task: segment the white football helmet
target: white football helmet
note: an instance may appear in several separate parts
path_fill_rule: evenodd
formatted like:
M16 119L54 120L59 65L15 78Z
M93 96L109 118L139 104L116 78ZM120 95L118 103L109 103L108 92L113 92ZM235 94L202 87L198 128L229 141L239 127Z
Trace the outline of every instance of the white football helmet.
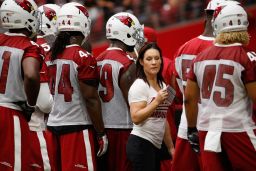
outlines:
M35 2L32 0L6 0L2 3L1 8L1 19L3 28L10 29L18 29L25 28L32 33L31 37L33 37L37 33L39 29L41 16L39 11L37 10L37 6Z
M125 12L120 12L110 17L106 24L106 38L109 39L116 39L121 41L125 44L129 46L135 46L137 42L144 42L143 27L135 16L129 13Z
M226 2L226 0L211 0L208 4L206 8L204 9L207 10L213 10L214 11L217 7L221 5L221 4Z
M221 4L221 6L233 4L236 5L241 5L241 3L235 0L227 0Z
M57 17L57 30L60 31L76 31L80 32L84 35L85 39L87 38L90 32L91 25L91 21L89 17L89 14L87 10L84 6L80 4L75 2L71 2L71 3L64 4L61 8Z
M239 5L233 4L234 3L223 6L220 6L215 10L212 22L214 30L214 34L216 35L223 32L245 31L247 30L249 24L246 11Z
M56 35L57 31L57 16L60 9L60 6L59 6L55 4L46 4L41 6L37 9L41 12L42 16L41 31L42 31L44 35L48 35L53 34L51 35Z

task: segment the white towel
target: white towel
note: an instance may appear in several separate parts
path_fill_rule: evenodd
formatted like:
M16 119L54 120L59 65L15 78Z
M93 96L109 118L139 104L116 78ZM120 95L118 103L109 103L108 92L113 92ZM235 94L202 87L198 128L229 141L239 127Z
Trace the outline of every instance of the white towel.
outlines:
M206 136L205 141L204 150L207 151L217 152L221 152L221 144L220 140L221 136L221 132L213 131L208 131Z

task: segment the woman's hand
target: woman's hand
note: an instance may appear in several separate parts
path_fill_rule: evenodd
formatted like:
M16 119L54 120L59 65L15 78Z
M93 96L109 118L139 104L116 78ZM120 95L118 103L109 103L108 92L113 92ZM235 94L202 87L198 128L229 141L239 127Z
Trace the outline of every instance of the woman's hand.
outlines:
M155 99L158 103L159 104L161 104L166 98L167 100L168 94L168 93L166 89L161 89L160 92L159 90Z

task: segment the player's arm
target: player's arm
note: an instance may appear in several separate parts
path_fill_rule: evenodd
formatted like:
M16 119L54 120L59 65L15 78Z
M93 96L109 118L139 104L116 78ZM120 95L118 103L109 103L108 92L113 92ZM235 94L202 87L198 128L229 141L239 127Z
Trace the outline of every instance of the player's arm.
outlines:
M198 103L200 96L199 92L200 92L199 88L197 84L198 83L189 79L187 81L187 85L185 89L185 99L184 101L186 114L188 125L188 127L196 127L198 111Z
M247 92L247 93L250 99L251 98L254 104L255 102L256 104L256 90L255 92L256 88L256 82L253 82L249 83L245 84L245 85Z
M120 88L124 97L125 101L126 99L127 105L128 103L128 92L131 86L136 78L136 65L133 63L132 63L127 70L127 71L123 73L120 79Z
M189 79L187 81L187 85L185 89L185 98L184 102L185 106L185 111L187 119L188 126L187 135L188 141L190 144L193 150L197 153L200 151L199 144L198 130L197 130L196 126L197 122L198 108L198 103L200 95L199 94L200 91L198 86L196 82Z
M84 98L86 107L90 117L95 129L98 133L103 133L104 131L104 126L102 116L102 112L101 103L98 95L97 86L95 86L88 84L84 81L79 80L80 89L83 97Z
M40 87L40 62L38 59L31 57L27 57L22 61L22 65L24 77L24 87L27 99L28 104L32 106L36 105L36 103Z
M82 93L82 95L85 101L87 110L89 114L91 120L97 133L97 139L99 147L97 154L98 158L99 157L106 153L108 146L108 140L106 135L104 131L104 125L102 117L102 113L101 104L98 94L97 87L94 83L92 84L88 84L84 81L79 81L80 89Z

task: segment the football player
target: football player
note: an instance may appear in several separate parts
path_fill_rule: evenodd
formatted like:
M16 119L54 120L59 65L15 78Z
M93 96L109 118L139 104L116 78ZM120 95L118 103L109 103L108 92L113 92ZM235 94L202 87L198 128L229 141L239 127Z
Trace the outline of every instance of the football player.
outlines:
M216 35L214 46L211 47L199 54L192 63L191 68L187 77L188 79L185 91L185 106L188 125L188 138L193 145L197 145L198 135L199 134L200 151L202 160L203 170L211 171L216 170L222 171L227 170L245 170L250 171L255 170L256 166L255 159L256 161L256 134L255 123L252 119L252 102L256 103L256 77L255 66L253 63L255 56L250 56L244 48L249 42L249 35L247 31L248 25L248 21L247 14L241 6L236 4L228 4L223 6L219 6L215 11L213 21L214 34ZM201 104L197 106L199 99Z
M40 14L37 10L37 6L33 0L5 0L1 6L1 16L2 26L10 31L0 35L0 105L0 140L0 170L18 170L27 171L32 169L30 165L29 165L32 158L30 148L30 140L28 122L36 104L40 86L40 77L39 73L43 59L39 46L34 42L29 39L32 38L37 34L40 24L39 22Z
M88 170L96 170L96 165L95 161L96 155L94 149L94 138L93 125L97 133L98 142L100 147L97 155L100 156L106 152L108 143L107 138L104 132L104 127L101 114L101 105L97 90L98 83L97 72L97 64L95 58L93 58L91 54L84 50L81 46L87 39L90 32L90 19L87 9L79 3L71 2L62 6L57 17L58 33L57 37L53 45L49 61L47 61L47 64L50 77L50 90L52 95L54 95L54 105L52 110L49 115L47 126L51 133L49 137L51 146L56 148L58 153L56 160L59 160L58 166L64 171L79 170L83 169Z
M47 66L44 60L40 73L40 89L37 101L37 107L31 117L31 119L29 122L31 140L32 146L31 144L33 160L30 165L45 170L56 170L56 162L53 158L54 154L54 149L51 148L51 146L47 145L47 135L45 131L46 127L47 118L52 108L53 104L53 99L48 84L49 80L47 70ZM50 46L47 42L45 38L48 37L48 43L51 36L52 42L57 32L57 28L56 23L57 19L57 15L60 8L58 5L52 4L46 4L37 8L41 12L42 16L40 31L36 37L36 43L41 46L43 50L45 55L49 55L50 50Z
M131 166L126 156L126 144L133 125L130 116L128 104L128 91L135 78L135 60L126 52L133 52L136 44L140 41L144 40L143 34L143 27L135 16L126 12L121 12L110 17L106 25L106 37L110 42L110 46L96 58L99 71L99 78L100 82L98 92L99 93L102 105L102 110L103 118L109 142L108 152L100 162L106 162L99 164L101 170L117 171L124 170L132 170Z
M180 47L175 55L174 59L175 61L174 74L181 92L184 96L184 91L187 82L186 75L188 72L191 64L194 58L201 52L209 47L213 45L214 38L213 34L213 30L211 22L213 15L214 11L217 7L219 5L225 1L223 0L211 0L208 4L205 10L205 22L204 31L201 35L190 40L184 44ZM198 171L202 169L200 163L199 146L194 146L192 149L187 138L187 122L186 118L184 104L179 127L178 132L178 136L176 140L175 153L173 161L172 169L175 171L183 171L185 170Z

